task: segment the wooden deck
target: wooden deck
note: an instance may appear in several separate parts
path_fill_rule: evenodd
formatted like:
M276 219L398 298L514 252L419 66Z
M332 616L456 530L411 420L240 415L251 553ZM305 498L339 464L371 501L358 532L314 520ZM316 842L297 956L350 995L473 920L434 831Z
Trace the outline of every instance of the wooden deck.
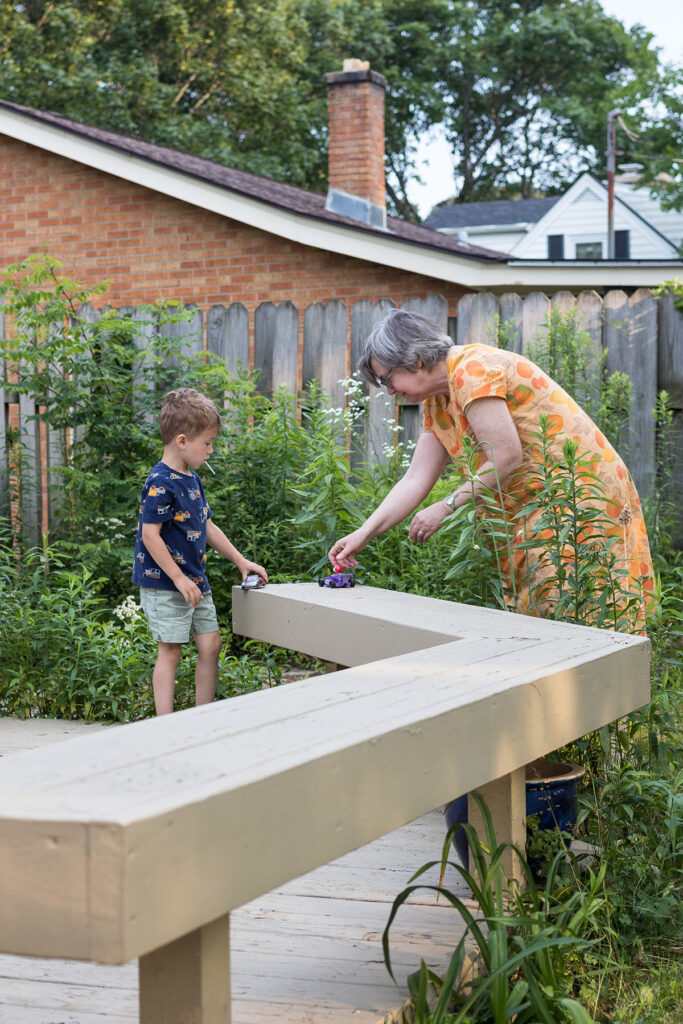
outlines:
M439 858L444 835L442 814L435 811L234 911L230 916L233 1024L377 1024L391 1019L402 1003L407 990L394 986L382 962L381 937L394 898L424 861ZM138 1021L137 961L116 968L77 961L50 960L0 955L0 1020L5 1024L126 1024ZM426 892L402 908L393 927L392 952L397 977L403 978L424 959L436 969L444 968L461 933L463 925L453 909ZM61 740L99 726L37 720L26 722L0 718L0 756ZM467 894L456 871L446 880L463 898ZM277 858L278 836L273 835L273 856ZM434 872L423 880L435 881Z

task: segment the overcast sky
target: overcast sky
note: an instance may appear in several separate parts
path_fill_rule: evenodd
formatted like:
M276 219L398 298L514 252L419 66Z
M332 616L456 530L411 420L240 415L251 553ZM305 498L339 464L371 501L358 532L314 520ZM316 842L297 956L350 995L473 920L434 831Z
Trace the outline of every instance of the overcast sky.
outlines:
M683 3L679 0L601 0L601 6L606 13L619 19L629 28L636 23L642 24L655 35L655 45L660 48L660 59L667 62L683 63ZM417 204L422 217L426 217L433 205L451 196L454 191L451 163L450 150L442 134L437 130L422 140L418 152L418 170L425 183L421 186L413 185L409 190L409 198Z

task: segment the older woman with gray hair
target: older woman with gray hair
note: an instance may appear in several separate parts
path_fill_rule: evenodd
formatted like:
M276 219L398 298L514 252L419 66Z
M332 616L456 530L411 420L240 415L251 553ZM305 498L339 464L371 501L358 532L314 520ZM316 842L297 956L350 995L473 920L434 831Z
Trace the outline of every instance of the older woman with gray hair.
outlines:
M592 420L554 380L524 356L482 344L458 346L431 321L416 313L393 309L370 333L357 368L365 380L411 402L423 402L424 426L408 470L364 523L352 533L336 541L329 553L330 560L347 568L357 565L357 555L371 540L405 519L423 503L449 462L462 455L464 437L470 437L477 450L477 472L444 498L419 510L410 518L409 538L417 544L426 543L456 509L484 490L494 494L500 489L508 523L526 500L537 463L540 414L546 414L546 429L560 453L566 438L578 440L582 453L589 456L604 493L608 535L618 562L628 570L619 577L619 587L642 594L638 622L642 627L647 593L654 586L649 547L638 495L624 463ZM541 547L537 551L517 550L512 564L502 562L504 572L515 577L516 611L547 615L553 602L552 586L547 582L553 571ZM525 520L525 538L534 537L534 518Z

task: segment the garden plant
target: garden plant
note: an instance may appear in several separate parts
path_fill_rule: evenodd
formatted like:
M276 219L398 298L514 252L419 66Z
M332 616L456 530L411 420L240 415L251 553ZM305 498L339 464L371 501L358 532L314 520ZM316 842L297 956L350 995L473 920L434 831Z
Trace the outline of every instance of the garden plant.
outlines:
M16 429L9 434L12 492L0 525L0 596L6 613L0 620L0 714L128 721L154 714L150 677L155 652L130 581L139 494L148 468L159 454L157 413L169 386L194 386L213 397L225 413L205 491L237 547L265 564L273 582L316 579L333 539L359 526L404 471L412 447L399 438L390 450L362 460L358 455L367 398L357 380L347 382L347 410L332 409L315 383L301 400L283 391L266 398L253 372L230 375L216 358L185 349L175 328L185 315L179 307L160 305L131 316L109 308L96 316L88 300L105 289L85 289L63 277L58 262L41 255L7 270L2 285L8 337L0 348L15 390L34 399L39 421L64 443L48 474L57 520L41 546L28 544L21 519L22 488L29 456ZM673 544L674 496L671 491L672 414L663 393L657 404L658 478L646 508L656 579L646 627L653 647L652 700L645 708L553 754L587 767L576 836L594 851L590 868L544 838L546 880L506 893L495 835L483 842L467 830L481 919L467 921L489 972L463 991L458 982L463 951L459 946L444 977L418 969L405 1019L434 1024L517 1021L677 1024L683 1003L681 810L683 559ZM619 631L633 629L640 592L614 598L620 571L608 545L596 543L606 513L599 486L577 443L554 447L546 422L538 434L538 478L526 512L542 507L548 580L556 592L555 617ZM509 523L497 489L457 510L427 545L412 545L401 525L375 540L363 554L360 582L467 603L506 608L514 599L501 568L505 560L534 550L533 538L524 536L524 515ZM590 408L601 429L616 442L629 405L629 381L606 373L575 316L554 311L533 357ZM294 654L241 642L225 629L236 574L220 559L209 570L225 643L219 669L219 699L278 683ZM448 492L477 465L474 443L437 485L432 499ZM193 703L191 662L182 659L178 672L178 707Z

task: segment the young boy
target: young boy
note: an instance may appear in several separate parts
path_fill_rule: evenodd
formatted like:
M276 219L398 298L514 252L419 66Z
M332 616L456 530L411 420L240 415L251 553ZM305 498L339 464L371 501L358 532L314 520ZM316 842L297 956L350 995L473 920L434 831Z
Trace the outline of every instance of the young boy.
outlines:
M162 459L149 473L142 494L132 579L140 587L141 603L158 646L158 655L153 674L153 688L157 715L172 713L176 669L182 650L192 631L198 651L195 677L197 705L211 702L215 694L218 660L221 644L216 613L205 569L207 543L235 564L244 580L249 573L256 573L267 581L267 573L263 567L246 559L213 522L197 470L213 452L213 442L222 422L214 403L193 389L184 388L167 393L160 414L160 432L164 447Z

